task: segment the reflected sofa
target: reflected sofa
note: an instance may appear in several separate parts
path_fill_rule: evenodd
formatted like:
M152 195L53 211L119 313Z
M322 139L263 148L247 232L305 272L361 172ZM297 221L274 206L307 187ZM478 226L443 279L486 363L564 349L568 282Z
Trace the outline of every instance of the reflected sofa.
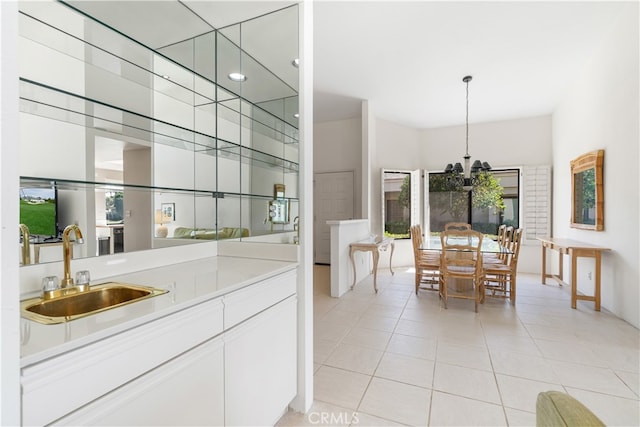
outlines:
M176 227L171 238L192 239L202 239L209 240L224 239L245 237L249 237L249 231L247 228L233 227L224 227L218 230L206 228Z

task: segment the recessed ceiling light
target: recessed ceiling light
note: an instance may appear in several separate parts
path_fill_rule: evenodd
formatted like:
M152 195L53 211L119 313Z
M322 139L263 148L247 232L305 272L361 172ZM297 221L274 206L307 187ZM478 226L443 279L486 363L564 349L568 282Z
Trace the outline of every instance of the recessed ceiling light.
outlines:
M295 58L292 62L292 65L297 68L299 67L299 58Z
M299 116L299 113L294 113L293 116L295 118L299 118L300 114Z
M235 72L228 74L228 78L232 80L233 81L239 82L243 82L247 80L247 77L243 74Z

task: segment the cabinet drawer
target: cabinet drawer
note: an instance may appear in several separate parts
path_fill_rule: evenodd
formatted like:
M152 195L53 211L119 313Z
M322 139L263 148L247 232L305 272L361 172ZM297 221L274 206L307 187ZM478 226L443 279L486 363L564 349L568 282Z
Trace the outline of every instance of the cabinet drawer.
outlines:
M29 366L22 369L22 409L24 425L42 425L50 423L174 357L221 333L223 329L223 306L220 298L168 316L40 363Z
M219 336L158 367L138 378L74 412L68 416L56 421L56 425L63 426L222 426L224 422L224 382L223 339Z
M290 271L239 290L223 297L225 309L224 320L224 329L226 330L234 326L296 293L296 269Z

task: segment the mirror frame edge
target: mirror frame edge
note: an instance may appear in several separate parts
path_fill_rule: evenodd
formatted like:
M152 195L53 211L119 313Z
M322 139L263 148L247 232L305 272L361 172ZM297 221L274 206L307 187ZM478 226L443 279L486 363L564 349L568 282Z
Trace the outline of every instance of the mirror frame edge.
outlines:
M604 153L604 149L599 149L584 154L576 158L570 162L571 174L571 218L570 227L573 228L598 231L604 231L604 196L603 175ZM595 224L585 224L577 222L575 205L576 201L576 186L575 177L577 173L583 172L591 168L595 168Z

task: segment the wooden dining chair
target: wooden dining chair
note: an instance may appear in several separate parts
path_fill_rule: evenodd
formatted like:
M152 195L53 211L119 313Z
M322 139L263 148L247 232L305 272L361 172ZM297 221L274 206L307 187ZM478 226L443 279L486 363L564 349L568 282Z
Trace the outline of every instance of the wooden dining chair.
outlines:
M508 255L511 251L510 249L511 241L514 230L514 226L507 226L504 224L499 226L498 233L498 239L497 241L501 250L499 253L490 253L484 254L484 263L499 263L506 264L508 260Z
M442 232L440 237L442 246L441 255L441 276L440 293L446 310L448 297L468 299L473 299L475 304L475 311L478 312L478 303L482 302L484 297L484 286L482 254L481 249L483 237L482 233L472 230L460 230L450 229ZM470 289L466 284L471 283Z
M417 296L419 289L432 290L438 290L440 279L440 256L438 252L426 251L422 249L422 229L420 225L413 225L410 229L414 255L415 279L415 291Z
M471 230L471 225L466 223L458 222L450 222L445 224L444 229L445 231L452 230L457 230L461 231L466 230Z
M516 298L516 289L517 265L523 232L523 228L517 228L512 234L507 246L509 252L506 256L506 262L488 260L484 262L483 266L485 278L485 287L487 296L510 299L511 304L515 304Z
M506 224L501 224L498 228L497 236L497 240L498 244L503 245L504 245L507 227Z

